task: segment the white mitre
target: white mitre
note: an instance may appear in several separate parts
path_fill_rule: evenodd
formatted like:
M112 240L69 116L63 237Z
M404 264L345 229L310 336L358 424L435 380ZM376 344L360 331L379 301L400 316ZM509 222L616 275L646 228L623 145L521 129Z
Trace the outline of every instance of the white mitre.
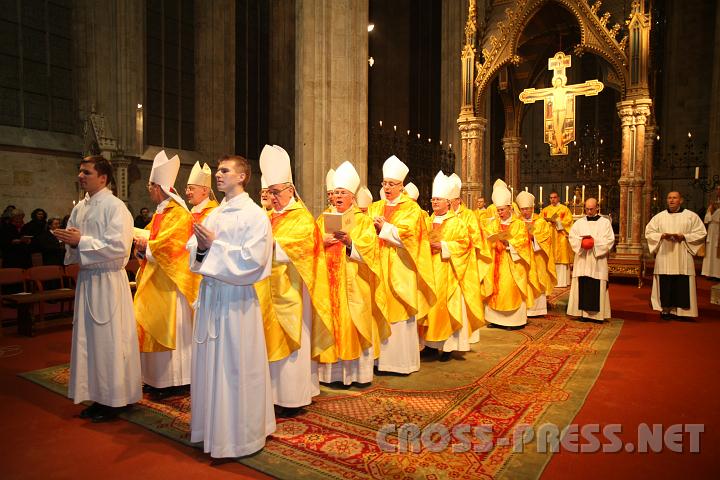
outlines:
M326 191L333 191L336 187L335 180L334 180L336 172L337 171L331 168L326 175Z
M419 196L419 191L415 184L411 182L404 186L405 193L411 198L416 201L418 201L417 200Z
M379 196L381 200L386 200L386 196L384 190L384 188L381 188L379 191Z
M361 187L358 191L356 195L356 200L358 207L363 208L367 208L373 202L373 198L370 190L365 187Z
M268 186L289 183L293 183L292 172L289 155L282 147L275 145L265 145L261 152L259 161L262 177L264 177Z
M159 185L164 192L187 210L187 207L184 201L178 194L174 192L174 184L178 174L180 166L180 160L178 154L169 159L163 149L154 158L149 180L152 183Z
M492 200L493 204L497 207L506 206L512 205L512 194L508 188L501 185L497 185L496 181L497 188L494 187L492 195Z
M192 169L186 185L195 185L204 186L210 188L212 181L212 176L211 169L206 162L201 168L200 163L196 161Z
M266 180L264 176L262 174L260 179L261 183L261 189L268 189L268 185Z
M462 181L460 177L456 173L452 173L448 178L452 184L452 188L449 195L448 199L455 199L460 198L461 191L462 187Z
M384 162L382 169L383 171L383 179L391 179L400 181L404 181L405 178L409 172L409 168L400 160L394 155L393 155Z
M431 198L436 198L449 199L451 192L455 184L441 171L439 171L433 181Z
M516 202L519 208L534 208L535 202L535 196L526 191L521 191L516 197Z
M349 191L354 195L355 195L360 185L360 178L354 166L349 162L345 160L334 173L334 189L339 188L345 189Z

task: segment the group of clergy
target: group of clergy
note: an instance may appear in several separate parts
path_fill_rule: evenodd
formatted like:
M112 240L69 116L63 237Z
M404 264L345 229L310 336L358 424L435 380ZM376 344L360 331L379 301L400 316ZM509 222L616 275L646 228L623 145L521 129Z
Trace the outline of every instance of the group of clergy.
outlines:
M435 350L444 362L453 351L469 351L485 324L511 329L524 327L528 317L547 314L546 296L557 286L571 286L568 314L599 322L611 316L607 283L607 258L615 240L609 220L599 215L595 199L585 201L585 216L575 221L554 191L550 196L551 204L536 215L534 195L521 191L515 198L502 179L493 184L492 205L471 210L460 201L461 178L438 171L432 186L432 215L425 213L416 202L418 189L404 184L410 169L394 155L383 163L382 199L375 202L351 162L344 162L326 178L329 208L316 220L303 203L293 181L290 157L281 146L267 144L260 155L262 209L244 192L251 175L249 163L240 156L221 156L215 178L225 197L219 205L212 192L210 167L194 164L185 192L190 209L174 188L181 161L161 151L154 159L147 190L157 209L145 231L136 231L129 237L141 262L132 312L113 301L126 297L120 285L94 287L97 296L76 310L70 395L77 401L93 400L102 405L84 410L83 415L98 421L118 414L116 409L139 400L135 379L140 378L153 399L179 394L189 385L192 400L191 441L200 442L213 457L237 457L258 451L275 428L275 415L293 415L320 393L320 383L366 384L372 381L374 370L408 374L420 369L420 350ZM661 260L690 250L705 238L693 233L681 210L648 225L648 243ZM105 274L103 263L77 256L75 249L109 253L106 242L119 246L111 253L121 260L127 236L124 214L103 214L104 228L94 224L96 239L81 247L68 236L68 259L79 262L81 270ZM675 278L689 273L688 264L669 260L656 263L657 297L664 315L697 313L696 302L677 296L680 286L695 287ZM109 359L106 373L88 373L89 357L102 358L105 346L92 345L99 334L78 328L99 329L111 320L98 321L91 312L104 302L104 315L122 317L121 335L110 335L104 342L116 342L124 360ZM98 188L74 209L71 224L83 230L94 200L107 189ZM111 383L102 395L94 394L84 384ZM134 318L137 343L132 349L127 317ZM138 362L131 358L139 347ZM89 315L93 321L76 320Z

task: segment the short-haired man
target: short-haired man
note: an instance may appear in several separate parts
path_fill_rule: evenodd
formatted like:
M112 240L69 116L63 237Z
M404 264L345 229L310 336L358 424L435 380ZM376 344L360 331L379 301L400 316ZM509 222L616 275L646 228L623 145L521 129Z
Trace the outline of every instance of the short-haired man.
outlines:
M568 315L581 317L581 321L587 319L597 322L601 322L611 317L611 312L609 291L607 287L608 275L608 258L615 241L611 223L608 219L599 215L598 208L598 201L594 198L587 198L584 205L585 216L575 221L569 233L569 242L574 252L574 262L571 287L567 310Z
M667 196L667 209L655 215L646 226L645 234L650 252L655 255L651 300L653 309L661 312L661 318L667 320L679 317L698 317L695 277L695 267L693 258L704 243L707 232L703 223L697 214L682 207L683 198L679 191L670 191Z
M192 353L193 361L191 391L191 442L203 442L205 452L214 457L237 457L251 454L263 448L266 437L274 432L276 427L261 308L253 285L270 275L272 256L272 236L270 223L265 211L252 201L245 190L251 174L248 161L241 156L222 156L219 161L216 175L218 190L226 193L222 203L200 223L194 223L194 235L187 243L191 270L203 276L195 318Z
M98 422L112 419L127 406L142 399L140 361L132 298L125 266L128 260L132 244L133 230L132 216L123 202L114 196L108 187L113 181L112 165L102 156L90 156L81 161L78 182L87 195L73 209L66 229L56 228L52 233L66 245L65 264L79 264L76 289L68 395L76 404L89 400L95 403L81 411L80 416Z

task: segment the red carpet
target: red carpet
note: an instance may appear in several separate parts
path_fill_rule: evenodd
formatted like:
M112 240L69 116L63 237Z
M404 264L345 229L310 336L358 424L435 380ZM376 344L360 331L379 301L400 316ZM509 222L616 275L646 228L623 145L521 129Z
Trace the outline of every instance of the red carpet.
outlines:
M699 300L702 317L694 323L663 322L648 308L649 286L639 290L632 284L611 284L611 298L614 316L626 320L621 333L609 355L603 371L575 420L577 424L623 424L622 440L633 441L638 424L704 423L706 432L701 435L701 452L697 454L671 452L653 453L574 454L565 452L555 455L544 472L543 478L713 478L720 474L717 458L720 453L720 416L717 375L720 359L716 353L720 331L720 308L709 304L709 282L699 280ZM0 445L3 478L132 478L141 475L156 478L268 478L235 462L215 464L199 450L181 445L127 422L93 425L76 417L81 407L72 405L68 400L17 377L17 373L68 362L70 333L68 327L53 331L44 331L34 338L18 337L7 328L0 339L0 401L3 407L0 417L4 429Z

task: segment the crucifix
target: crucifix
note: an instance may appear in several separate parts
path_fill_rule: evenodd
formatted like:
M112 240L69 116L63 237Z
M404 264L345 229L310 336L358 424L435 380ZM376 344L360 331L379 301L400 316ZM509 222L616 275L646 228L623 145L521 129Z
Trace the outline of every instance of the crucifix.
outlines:
M567 85L567 78L564 71L571 66L571 56L558 52L548 61L548 69L553 70L552 87L539 89L531 88L523 90L518 97L524 104L530 104L542 99L544 103L544 142L550 145L551 155L568 155L567 145L575 139L575 97L579 95L592 96L597 95L605 87L599 80L590 80L580 84Z

